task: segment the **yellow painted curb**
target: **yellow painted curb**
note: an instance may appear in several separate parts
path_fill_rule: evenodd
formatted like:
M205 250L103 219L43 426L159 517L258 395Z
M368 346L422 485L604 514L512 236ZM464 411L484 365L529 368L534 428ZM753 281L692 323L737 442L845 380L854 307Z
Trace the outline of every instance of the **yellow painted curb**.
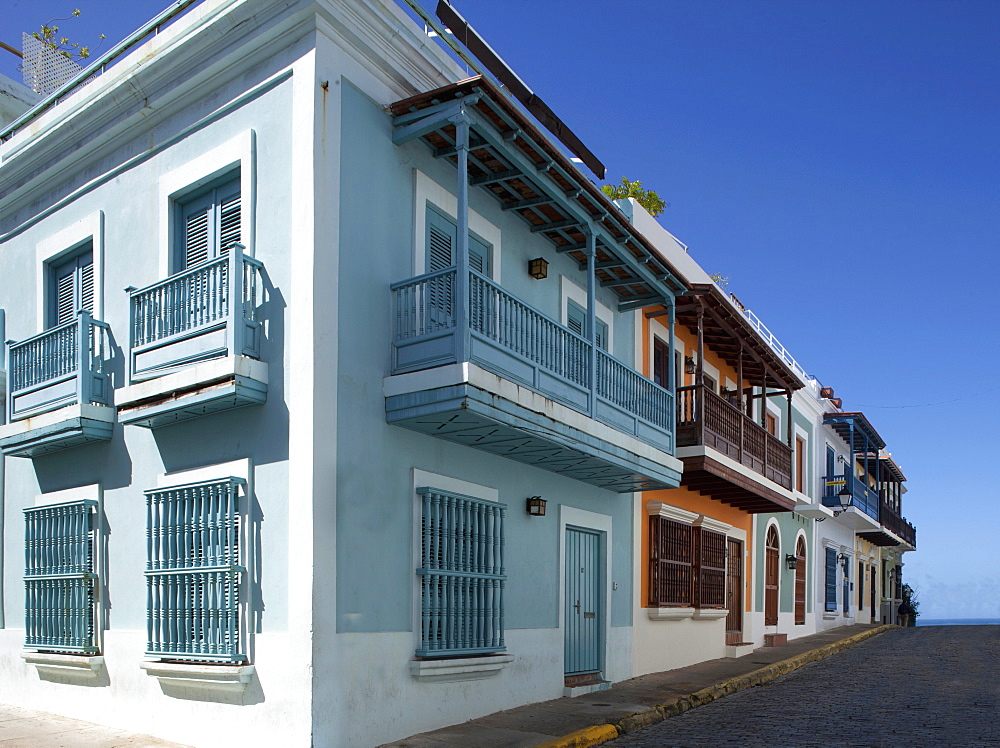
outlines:
M540 744L535 748L588 748L619 737L619 733L615 726L608 724L604 724L586 728Z
M768 682L810 663L824 659L839 651L898 626L892 625L882 625L815 649L702 689L672 702L641 711L623 718L612 724L604 724L586 728L540 744L535 748L586 748L600 744L685 712L692 708L709 703L719 698Z

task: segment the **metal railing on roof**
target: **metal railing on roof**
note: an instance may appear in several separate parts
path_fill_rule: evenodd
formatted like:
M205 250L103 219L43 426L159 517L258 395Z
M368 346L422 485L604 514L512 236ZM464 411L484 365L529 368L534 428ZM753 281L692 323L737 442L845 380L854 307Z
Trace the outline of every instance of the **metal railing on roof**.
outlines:
M158 34L162 27L188 8L202 0L177 0L173 4L99 57L0 131L0 142L10 139L17 131L84 85L91 79L104 73L109 65L128 53L134 47L150 36Z

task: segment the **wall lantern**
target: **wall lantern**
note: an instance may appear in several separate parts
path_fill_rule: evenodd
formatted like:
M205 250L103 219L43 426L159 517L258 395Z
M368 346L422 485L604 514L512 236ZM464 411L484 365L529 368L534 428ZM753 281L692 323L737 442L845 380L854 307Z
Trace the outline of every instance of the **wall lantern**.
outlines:
M685 357L685 366L684 370L686 374L690 375L694 375L697 370L697 365L693 357L689 355Z
M539 257L534 259L529 260L529 275L536 279L545 279L547 275L548 262L543 258Z
M853 496L851 490L846 485L838 492L837 496L841 507L841 512L834 511L834 515L838 516L849 509L853 502Z
M546 500L537 495L526 499L526 510L529 515L534 516L545 516L546 512Z
M798 558L794 555L790 554L786 554L786 562L788 570L795 570L797 566Z

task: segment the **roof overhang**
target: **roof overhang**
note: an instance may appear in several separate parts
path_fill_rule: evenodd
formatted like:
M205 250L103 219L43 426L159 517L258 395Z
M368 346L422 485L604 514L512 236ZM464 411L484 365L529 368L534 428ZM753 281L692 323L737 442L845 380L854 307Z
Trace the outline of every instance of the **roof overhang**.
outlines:
M485 77L477 76L393 103L389 108L394 118L393 142L399 145L421 139L436 156L457 164L456 119L464 117L470 126L469 185L482 187L499 202L503 211L512 211L527 224L531 232L542 235L554 245L556 251L572 257L582 269L586 268L587 234L594 234L596 245L595 274L600 284L613 290L618 297L620 312L663 303L669 304L689 287L677 270L631 223L618 206L599 190L562 151L549 140L516 103Z
M831 426L851 449L853 453L865 453L871 449L882 449L887 445L862 412L839 412L824 414L824 424Z

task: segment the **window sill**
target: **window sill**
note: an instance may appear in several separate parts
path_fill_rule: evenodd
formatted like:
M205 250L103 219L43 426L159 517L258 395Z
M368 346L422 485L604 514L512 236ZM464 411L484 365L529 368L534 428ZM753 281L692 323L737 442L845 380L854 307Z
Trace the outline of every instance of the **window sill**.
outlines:
M828 611L823 613L824 620L833 620L839 618L840 614L837 612L832 612Z
M256 670L253 665L227 665L167 663L147 661L140 663L140 667L149 675L157 678L165 693L181 696L185 698L197 698L201 695L227 694L232 695L243 695Z
M487 678L496 675L515 659L512 655L503 654L490 656L436 660L414 660L410 662L410 670L413 677L420 681L433 682L442 682L472 680Z
M652 620L657 621L671 621L688 619L694 617L695 609L690 607L646 607L648 617Z
M696 620L718 620L724 618L728 615L728 610L722 609L705 608L703 609L696 609L693 618Z
M65 683L74 683L85 684L92 683L102 680L104 673L104 657L97 655L84 655L21 651L21 657L27 664L34 665L38 673L40 679Z

